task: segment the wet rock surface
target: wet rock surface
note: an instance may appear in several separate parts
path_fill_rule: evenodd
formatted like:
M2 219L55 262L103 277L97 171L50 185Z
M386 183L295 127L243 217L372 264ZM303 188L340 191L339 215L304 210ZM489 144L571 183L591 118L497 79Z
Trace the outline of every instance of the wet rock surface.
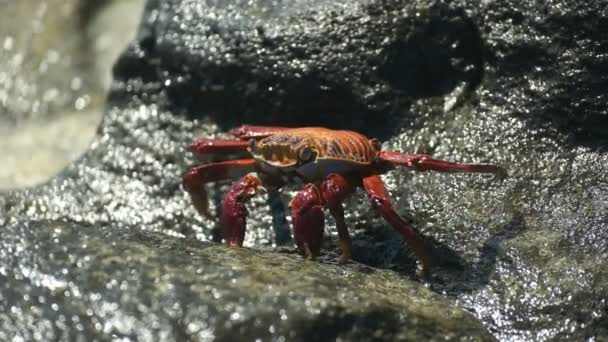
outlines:
M80 2L76 0L61 1L56 0L46 1L12 1L3 3L0 15L0 122L1 126L13 126L28 120L46 118L61 115L65 110L83 109L99 99L90 96L99 88L95 78L86 73L86 61L95 58L86 47L88 41L84 35L73 34L82 26L86 25L79 15Z
M103 227L71 222L45 221L5 226L9 233L35 242L33 248L52 252L43 264L27 250L15 251L5 260L14 271L2 285L3 304L7 310L0 338L9 339L15 331L28 341L40 336L46 340L109 337L146 340L254 340L258 338L278 340L333 340L339 337L348 340L366 339L371 335L380 340L438 339L441 335L456 338L475 336L479 339L491 340L491 335L470 315L416 283L402 280L397 274L361 266L342 267L335 265L304 262L297 256L258 252L252 249L228 249L221 245L151 233L142 233L134 229L116 230L106 229L104 233L90 232Z
M105 1L57 0L41 0L37 1L9 1L2 4L0 14L0 152L0 190L20 188L40 184L48 180L85 151L93 138L102 115L106 95L110 84L111 68L118 56L133 37L143 9L143 0L109 0Z
M539 4L524 1L490 2L357 1L344 5L321 1L258 2L246 5L238 2L177 0L148 2L138 37L118 61L108 107L93 147L81 158L44 186L25 191L14 191L0 198L0 299L1 338L123 337L143 340L228 338L236 334L246 339L355 339L372 336L379 340L460 338L514 340L599 339L608 335L608 224L608 190L604 96L599 87L606 84L606 42L598 28L608 24L599 5ZM289 192L275 197L260 196L251 202L246 249L234 251L212 243L219 240L218 224L196 215L180 185L180 175L194 162L183 148L196 136L222 137L226 128L243 123L290 125L312 124L354 129L385 139L384 148L432 154L444 159L499 162L509 169L510 177L503 181L484 176L394 172L383 177L399 211L431 242L435 267L430 290L411 280L416 263L387 224L373 215L361 193L347 202L348 220L354 240L353 263L337 267L335 228L330 224L325 254L319 262L302 262L285 238L288 227L281 218ZM216 206L225 184L210 186Z

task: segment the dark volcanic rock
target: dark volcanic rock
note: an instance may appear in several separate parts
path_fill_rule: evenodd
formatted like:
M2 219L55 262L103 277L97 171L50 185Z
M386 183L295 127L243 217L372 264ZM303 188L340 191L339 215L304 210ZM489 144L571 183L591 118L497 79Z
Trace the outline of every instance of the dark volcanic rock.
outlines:
M15 223L5 226L5 234L21 238L1 245L10 256L3 258L2 281L2 339L7 340L16 335L32 341L39 336L44 340L71 340L116 337L138 340L254 340L258 338L278 340L332 340L338 337L349 340L363 340L371 334L382 340L438 339L442 336L457 338L475 336L480 339L492 339L483 327L469 315L415 282L405 281L398 275L361 266L345 268L334 265L304 262L299 257L257 252L251 249L233 250L220 245L130 229L114 229L108 226L71 222L46 220L42 222Z
M233 338L352 340L374 337L378 340L464 338L491 339L485 328L501 340L598 339L608 336L608 205L605 92L608 43L603 36L607 16L599 4L576 5L556 2L549 7L521 0L508 2L352 1L345 5L321 1L258 1L252 4L224 1L149 1L138 37L116 65L112 95L96 142L82 158L42 188L10 193L0 199L0 325L0 340L17 336L29 339L110 337L147 340ZM180 176L193 162L183 148L197 135L220 136L227 127L243 123L291 125L311 124L354 129L386 139L385 148L434 154L438 157L468 161L492 161L508 166L510 178L501 182L490 177L392 172L384 177L400 212L432 242L435 268L431 287L439 296L410 280L416 261L405 252L396 233L370 213L365 199L358 195L347 203L357 263L336 267L335 239L329 239L321 262L303 262L287 248L272 247L285 241L287 226L280 218L288 195L253 200L246 244L254 249L230 250L207 241L218 240L217 224L196 215L180 185ZM222 184L210 187L217 203Z
M192 118L211 117L224 129L246 122L265 124L344 126L378 135L394 134L395 126L373 118L382 117L392 121L394 116L412 120L417 119L408 109L412 99L446 94L458 88L470 89L479 83L483 72L481 39L475 27L462 10L440 5L395 3L391 5L363 1L347 5L323 1L258 1L244 7L220 1L212 1L211 10L195 1L183 1L177 5L171 2L159 4L162 13L172 13L168 18L159 13L157 24L142 30L139 39L141 59L123 59L116 67L120 77L147 77L162 84L168 101L186 116Z

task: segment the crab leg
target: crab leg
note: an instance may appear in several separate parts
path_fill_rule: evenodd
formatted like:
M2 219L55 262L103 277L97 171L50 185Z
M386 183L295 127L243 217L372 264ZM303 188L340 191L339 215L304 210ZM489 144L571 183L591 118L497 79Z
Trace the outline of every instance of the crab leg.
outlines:
M475 164L459 163L433 159L431 156L423 154L405 154L398 152L386 151L378 152L378 156L381 160L391 164L400 165L418 171L427 171L429 170L443 172L465 172L488 173L493 173L503 177L507 175L507 173L505 169L499 166L491 164Z
M340 263L342 264L347 263L351 256L352 242L344 218L344 211L342 203L347 197L355 191L356 186L344 177L338 174L329 174L322 185L322 195L325 201L325 205L329 210L335 220L338 231L339 242L341 251Z
M324 229L324 220L322 196L316 185L309 183L293 198L289 205L292 211L292 221L295 241L298 246L306 258L314 258L319 255Z
M334 218L338 229L339 241L342 253L340 259L340 263L345 263L350 259L352 246L351 241L344 218L344 210L341 202L349 195L353 193L356 187L343 176L336 174L330 174L321 185L321 189L312 183L307 184L302 191L297 194L289 205L292 210L292 221L294 232L294 238L298 246L303 252L305 256L314 258L319 254L324 227L324 221L323 206L327 207Z
M371 175L363 179L363 185L371 200L372 205L395 229L399 231L407 243L414 253L420 260L422 264L422 272L423 278L428 279L430 275L431 262L429 253L423 241L418 237L414 231L397 213L392 206L390 199L385 190L384 185L379 175Z
M232 179L240 177L250 172L256 171L256 163L255 159L243 159L239 160L231 160L201 165L193 168L183 176L182 181L184 189L188 192L195 207L200 214L209 217L211 216L208 210L208 205L207 194L203 185L207 183L225 179Z
M194 153L200 155L221 153L247 152L248 142L246 141L234 140L230 140L212 139L200 138L202 139L197 139L194 143L190 145L190 150Z
M246 229L246 219L248 212L245 206L245 202L251 198L256 193L256 189L260 186L261 182L259 178L252 174L247 174L233 184L228 192L224 196L222 202L221 224L223 228L224 236L227 244L232 247L241 247L243 243Z
M274 134L280 132L291 129L286 127L272 126L262 126L244 125L233 129L229 131L234 136L240 139L245 140L252 138L260 139Z

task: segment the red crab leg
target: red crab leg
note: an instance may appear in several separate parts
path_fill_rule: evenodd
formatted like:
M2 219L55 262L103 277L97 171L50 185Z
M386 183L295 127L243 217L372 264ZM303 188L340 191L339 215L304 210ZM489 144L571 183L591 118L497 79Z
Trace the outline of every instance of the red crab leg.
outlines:
M233 140L208 139L204 138L200 138L190 145L190 150L194 153L199 155L219 153L224 153L243 152L247 151L248 143L247 141Z
M383 161L393 164L404 166L417 171L427 171L429 170L443 172L465 172L488 173L493 173L504 177L508 174L505 169L499 166L491 164L470 164L445 161L433 159L431 156L423 154L405 154L398 152L386 151L378 152L378 157Z
M313 183L308 183L293 199L289 205L292 211L292 221L295 241L298 246L306 258L314 258L319 255L324 229L324 219L322 198L319 190Z
M341 251L340 263L342 264L347 263L351 256L352 243L344 218L344 211L342 203L347 197L355 191L356 186L344 177L338 174L329 174L322 185L322 195L325 201L325 205L329 210L335 220L338 231L339 242Z
M231 160L201 165L193 168L183 176L182 181L184 189L188 192L195 207L200 214L209 217L211 216L208 211L208 207L207 194L204 188L204 184L225 179L232 179L240 177L250 172L256 171L256 163L255 159L244 159L240 160Z
M246 219L248 212L245 206L245 202L253 196L261 183L260 179L251 174L247 174L233 184L228 192L224 196L222 202L221 224L223 229L225 239L227 244L232 247L241 247L243 243L246 229Z
M252 138L263 138L274 134L283 131L291 129L286 127L272 126L262 126L244 125L233 129L229 132L234 136L240 139L245 140Z
M430 256L424 242L418 237L414 231L397 213L392 206L390 199L384 188L384 185L379 175L371 175L363 179L363 185L365 189L370 197L372 205L395 229L399 231L407 243L414 253L420 260L422 264L422 272L423 278L428 279L430 275Z

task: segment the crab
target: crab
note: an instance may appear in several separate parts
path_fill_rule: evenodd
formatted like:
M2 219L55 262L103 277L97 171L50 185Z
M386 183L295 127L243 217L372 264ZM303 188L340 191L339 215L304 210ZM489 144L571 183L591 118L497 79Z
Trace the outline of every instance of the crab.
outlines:
M352 244L344 216L343 201L359 187L363 188L369 197L372 207L399 232L422 265L422 276L428 279L431 269L431 258L426 244L396 211L391 202L380 175L401 166L417 171L461 172L490 173L504 177L507 173L501 166L490 164L469 164L438 160L424 154L408 154L392 151L382 151L380 142L353 131L313 127L290 128L286 127L244 125L230 131L236 140L198 139L190 147L194 155L247 153L251 158L221 161L195 166L183 176L183 187L189 194L194 206L201 215L210 216L204 184L229 179L237 179L224 196L221 205L220 223L223 229L225 242L231 247L241 247L244 240L248 212L245 204L258 190L275 191L293 184L303 186L289 204L292 216L293 234L296 245L306 258L314 258L319 255L324 231L324 209L328 210L335 220L338 234L338 242L341 252L339 263L346 263L351 257Z

